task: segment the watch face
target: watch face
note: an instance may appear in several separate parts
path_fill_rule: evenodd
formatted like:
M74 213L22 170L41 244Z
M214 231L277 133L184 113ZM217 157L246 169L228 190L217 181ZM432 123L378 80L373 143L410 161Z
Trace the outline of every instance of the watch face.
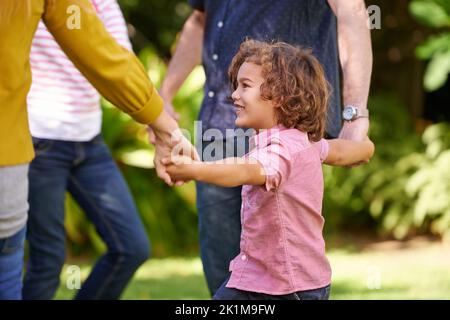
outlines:
M343 112L343 116L344 120L352 120L354 116L355 113L353 109L354 108L348 107L346 108L345 108Z

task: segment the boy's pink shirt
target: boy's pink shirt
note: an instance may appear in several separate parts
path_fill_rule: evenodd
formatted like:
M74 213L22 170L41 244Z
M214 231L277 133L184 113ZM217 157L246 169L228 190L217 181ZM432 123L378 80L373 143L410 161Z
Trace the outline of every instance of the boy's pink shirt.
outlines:
M253 137L254 147L245 157L258 161L264 169L266 176L266 186L243 185L241 216L242 228L240 246L240 254L231 261L230 266L231 276L226 286L232 288L275 295L281 295L295 292L320 288L329 285L331 281L331 267L325 255L325 243L322 235L324 220L322 216L323 182L322 163L328 154L329 146L325 139L313 144L309 142L307 134L296 129L286 129L280 125L271 129L263 131Z

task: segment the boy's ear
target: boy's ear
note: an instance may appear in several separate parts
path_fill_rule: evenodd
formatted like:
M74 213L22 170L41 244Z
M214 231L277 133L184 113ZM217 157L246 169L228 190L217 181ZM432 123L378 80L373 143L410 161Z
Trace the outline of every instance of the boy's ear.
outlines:
M278 108L281 107L281 104L277 104L273 103L272 104L274 108Z

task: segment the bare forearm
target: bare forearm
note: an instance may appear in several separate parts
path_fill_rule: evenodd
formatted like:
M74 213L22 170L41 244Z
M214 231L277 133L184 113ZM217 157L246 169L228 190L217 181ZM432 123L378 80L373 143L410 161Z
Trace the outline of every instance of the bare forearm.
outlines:
M177 123L164 109L155 121L149 125L154 131L156 138L167 143L168 146L171 142L172 136L179 128Z
M373 156L375 150L374 145L370 140L360 141L355 141L340 139L335 139L331 140L328 140L329 146L329 152L327 157L324 162L325 164L337 166L348 166L358 162L367 161Z
M339 55L343 73L343 94L344 104L349 104L356 105L361 108L366 108L368 99L372 69L372 63L373 59L370 30L367 24L368 18L365 4L363 0L328 0L337 17Z
M242 158L229 158L214 162L207 162L193 161L185 156L181 158L166 158L161 161L166 166L166 170L173 181L185 181L194 180L214 184L225 187L233 187L246 184L253 185L261 185L265 183L265 177L264 172L261 167L257 162L251 163L247 161L244 162Z
M171 101L174 97L179 89L194 67L201 63L201 58L202 46L205 22L205 16L202 12L195 10L187 20L185 23L179 39L175 53L169 65L167 73L160 90L161 96L167 101Z
M209 183L225 187L233 187L246 184L255 185L262 185L265 181L265 177L261 169L260 165L256 163L252 164L243 162L242 158L229 158L215 162L203 163L196 171L195 179L198 181Z

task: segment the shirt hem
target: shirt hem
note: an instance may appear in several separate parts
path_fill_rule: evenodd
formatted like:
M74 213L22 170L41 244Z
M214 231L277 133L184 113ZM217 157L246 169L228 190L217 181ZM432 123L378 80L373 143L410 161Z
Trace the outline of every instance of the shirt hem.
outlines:
M39 134L41 133L36 134L32 133L32 137L35 138L42 139L59 141L68 142L88 142L100 134L101 134L101 130L93 132L88 135L83 135L80 139L79 136L81 136L76 134L68 136L62 135L53 135ZM73 138L76 136L78 138Z

